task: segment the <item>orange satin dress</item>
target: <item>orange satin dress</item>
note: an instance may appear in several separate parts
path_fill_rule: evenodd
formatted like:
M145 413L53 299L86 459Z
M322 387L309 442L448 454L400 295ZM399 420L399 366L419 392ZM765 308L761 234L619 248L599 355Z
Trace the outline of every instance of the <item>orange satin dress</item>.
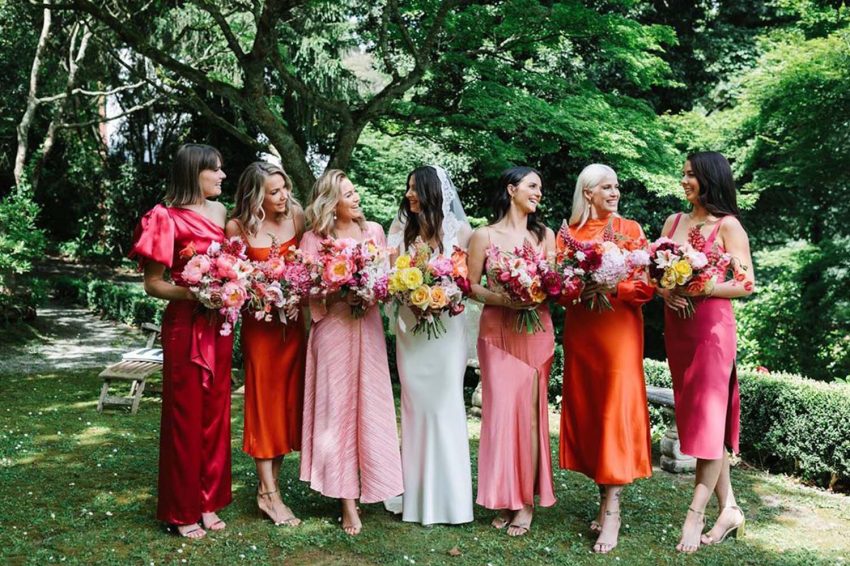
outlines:
M284 324L276 317L271 321L257 320L251 316L244 316L242 320L241 337L245 379L243 451L254 458L269 459L300 449L306 354L306 335L302 318ZM265 261L270 256L271 247L259 248L247 246L247 254L250 260ZM281 253L290 247L298 245L298 238L294 237L280 246Z
M614 310L595 313L583 304L569 305L566 310L563 335L564 369L560 435L560 467L582 473L601 485L625 485L636 479L651 476L651 442L643 367L643 347L644 343L642 305L653 297L654 288L642 281L626 281L619 284L616 296L608 295ZM573 237L582 241L601 240L608 219L591 219L579 229L569 228ZM629 239L643 237L638 223L615 216L611 221L614 232ZM558 251L564 250L564 241L559 237L557 241Z

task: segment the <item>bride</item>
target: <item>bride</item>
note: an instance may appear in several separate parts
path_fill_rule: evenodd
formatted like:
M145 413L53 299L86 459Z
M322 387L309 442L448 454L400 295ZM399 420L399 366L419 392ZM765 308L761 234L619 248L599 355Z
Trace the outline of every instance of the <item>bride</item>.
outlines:
M416 319L407 306L400 306L395 318L397 363L401 384L402 412L402 456L404 488L402 517L403 521L427 524L458 524L473 521L470 459L463 389L463 382L467 359L464 313L453 317L441 315L446 331L439 338L428 339L424 333L413 335ZM435 251L449 257L455 244L465 250L471 235L471 229L453 184L445 170L437 166L422 166L408 174L407 187L397 217L390 228L388 246L393 254L405 253L418 237ZM388 509L397 506L398 500L387 504Z

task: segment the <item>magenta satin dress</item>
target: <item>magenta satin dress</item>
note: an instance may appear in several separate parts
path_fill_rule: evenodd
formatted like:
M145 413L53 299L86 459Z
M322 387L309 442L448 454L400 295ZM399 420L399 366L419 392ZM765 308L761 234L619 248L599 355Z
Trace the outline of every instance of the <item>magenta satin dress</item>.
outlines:
M725 448L735 453L739 452L740 402L735 360L737 346L736 323L730 299L698 296L694 301L695 312L692 318L683 318L665 306L665 346L673 383L676 421L682 452L700 459L712 460L722 458ZM722 222L721 218L706 241L704 251L711 250ZM682 213L676 216L668 238L675 234Z
M534 505L536 494L539 506L548 507L555 503L548 421L548 379L554 355L554 330L548 307L542 306L537 309L544 329L532 334L514 332L517 310L487 304L482 310L477 347L482 383L482 412L479 447L477 504L496 510L520 510L525 505ZM538 387L538 440L539 454L537 475L533 471L531 450L532 390L535 379Z
M360 500L363 504L387 500L404 492L396 415L381 316L378 306L371 307L362 318L354 318L347 303L340 301L327 308L319 301L311 301L312 324L307 347L300 473L301 480L309 482L311 488L328 497ZM300 246L307 256L316 256L322 239L310 230L302 238ZM387 246L381 225L368 222L366 236L380 246Z
M204 315L196 301L174 300L169 302L162 319L163 375L157 518L168 523L182 525L200 521L202 512L217 511L231 502L230 393L233 336L220 336L221 321ZM191 210L158 205L144 215L136 231L130 257L139 259L141 264L149 260L165 265L170 271L172 281L177 285L187 286L181 276L187 260L179 252L192 243L197 253L205 253L211 242L226 240L223 229L207 218Z

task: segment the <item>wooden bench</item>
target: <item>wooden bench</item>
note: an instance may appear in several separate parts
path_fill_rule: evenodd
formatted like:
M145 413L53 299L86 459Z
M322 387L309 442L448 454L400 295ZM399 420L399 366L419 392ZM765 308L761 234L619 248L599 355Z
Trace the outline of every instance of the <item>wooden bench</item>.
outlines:
M648 404L661 407L671 418L671 423L660 442L661 455L660 460L661 469L673 473L685 473L694 471L696 466L696 458L681 453L679 438L675 418L675 407L673 389L650 386L646 386Z
M126 353L121 361L111 364L99 374L103 383L97 407L97 412L102 412L104 408L117 407L129 407L132 415L136 413L145 388L146 378L162 370L162 349L153 347L161 332L160 326L148 323L143 323L142 328L147 335L145 348ZM123 397L109 394L110 385L114 381L130 382L129 396Z

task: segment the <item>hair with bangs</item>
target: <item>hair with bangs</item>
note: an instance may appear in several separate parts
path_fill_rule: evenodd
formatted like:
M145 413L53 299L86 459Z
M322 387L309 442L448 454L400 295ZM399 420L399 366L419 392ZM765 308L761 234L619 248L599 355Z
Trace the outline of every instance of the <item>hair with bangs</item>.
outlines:
M349 179L343 170L335 169L329 169L318 178L312 187L310 203L306 210L306 219L311 230L319 236L324 237L333 236L336 217L335 211L342 195L341 186L344 180ZM362 230L366 230L365 218L361 216L355 220Z
M235 206L232 216L240 225L242 229L247 235L256 236L262 222L265 218L265 212L262 207L265 197L265 184L268 178L275 175L282 176L288 196L284 216L289 219L295 209L300 209L300 205L293 195L293 185L291 179L281 167L265 161L258 161L249 164L239 177L235 199Z
M171 169L171 173L164 200L167 205L176 207L196 204L202 201L204 197L199 182L199 174L205 170L218 170L223 164L221 153L215 148L209 145L189 143L181 146L176 153Z
M581 228L591 216L591 207L590 203L584 194L585 189L590 189L598 185L605 179L610 177L617 178L616 172L609 166L602 164L595 163L587 166L582 170L578 177L575 188L570 218L568 224L577 228Z

